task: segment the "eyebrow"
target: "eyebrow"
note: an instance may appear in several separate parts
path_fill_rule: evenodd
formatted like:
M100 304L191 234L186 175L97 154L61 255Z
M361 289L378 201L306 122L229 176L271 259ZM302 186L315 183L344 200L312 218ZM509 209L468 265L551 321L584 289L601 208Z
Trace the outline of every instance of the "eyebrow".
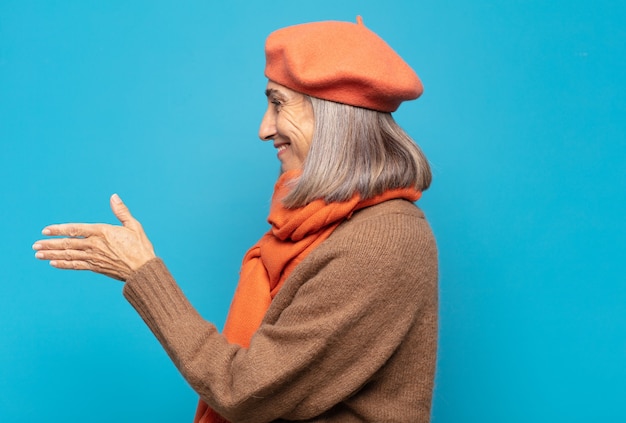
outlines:
M280 90L274 89L266 89L265 92L266 97L268 97L268 98L273 95L281 99L286 99L286 96Z

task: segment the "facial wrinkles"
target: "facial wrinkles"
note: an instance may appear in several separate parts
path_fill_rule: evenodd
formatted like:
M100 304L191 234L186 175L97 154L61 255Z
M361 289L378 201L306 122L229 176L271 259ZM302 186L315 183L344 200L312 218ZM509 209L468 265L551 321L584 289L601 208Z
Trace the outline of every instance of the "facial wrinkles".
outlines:
M268 99L267 126L261 130L266 132L262 136L265 140L273 132L274 145L280 149L278 153L282 164L281 169L284 171L301 167L308 153L313 134L314 127L313 112L312 106L306 96L279 85L269 82L265 93Z
M304 115L304 108L307 106L304 104L304 98L303 100L291 105L294 107L289 107L289 105L285 105L280 112L283 113L284 118L291 126L293 132L303 140L307 139L304 130L308 128L309 123L302 120L303 119L298 119L298 115Z

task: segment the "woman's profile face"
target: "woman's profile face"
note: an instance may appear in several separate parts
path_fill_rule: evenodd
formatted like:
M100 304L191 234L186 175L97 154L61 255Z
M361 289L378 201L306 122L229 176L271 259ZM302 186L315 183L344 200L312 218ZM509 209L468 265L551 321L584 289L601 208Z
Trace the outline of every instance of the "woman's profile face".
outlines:
M273 140L273 145L278 151L277 155L281 163L281 168L283 172L296 169L301 169L309 149L313 137L314 125L314 116L311 101L302 94L269 80L266 90L268 105L259 129L259 137L265 141Z

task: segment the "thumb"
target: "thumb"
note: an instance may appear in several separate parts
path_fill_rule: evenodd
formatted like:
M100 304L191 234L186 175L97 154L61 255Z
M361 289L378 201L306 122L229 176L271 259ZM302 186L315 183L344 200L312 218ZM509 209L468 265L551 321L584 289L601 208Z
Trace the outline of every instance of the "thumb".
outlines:
M123 226L127 227L133 224L136 220L132 216L128 208L122 201L118 194L113 194L110 200L111 208L117 219L121 222Z

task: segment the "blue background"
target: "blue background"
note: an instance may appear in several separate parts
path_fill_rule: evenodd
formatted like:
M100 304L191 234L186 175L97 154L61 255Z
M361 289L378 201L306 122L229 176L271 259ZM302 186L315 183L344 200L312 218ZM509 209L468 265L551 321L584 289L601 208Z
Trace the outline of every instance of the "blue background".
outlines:
M116 222L108 208L108 196L117 191L137 216L190 299L206 318L222 326L244 251L267 229L265 218L278 165L273 148L255 137L264 108L263 45L266 34L282 26L325 19L354 21L357 14L403 56L423 78L425 93L419 101L404 104L394 116L422 147L433 165L435 182L419 203L430 218L440 249L441 330L433 422L626 422L626 240L626 81L626 7L622 1L326 1L304 2L45 1L4 0L0 1L0 192L2 196L0 251L0 422L186 422L193 416L196 397L123 296L120 283L95 274L57 271L34 259L30 247L46 224L69 221Z

